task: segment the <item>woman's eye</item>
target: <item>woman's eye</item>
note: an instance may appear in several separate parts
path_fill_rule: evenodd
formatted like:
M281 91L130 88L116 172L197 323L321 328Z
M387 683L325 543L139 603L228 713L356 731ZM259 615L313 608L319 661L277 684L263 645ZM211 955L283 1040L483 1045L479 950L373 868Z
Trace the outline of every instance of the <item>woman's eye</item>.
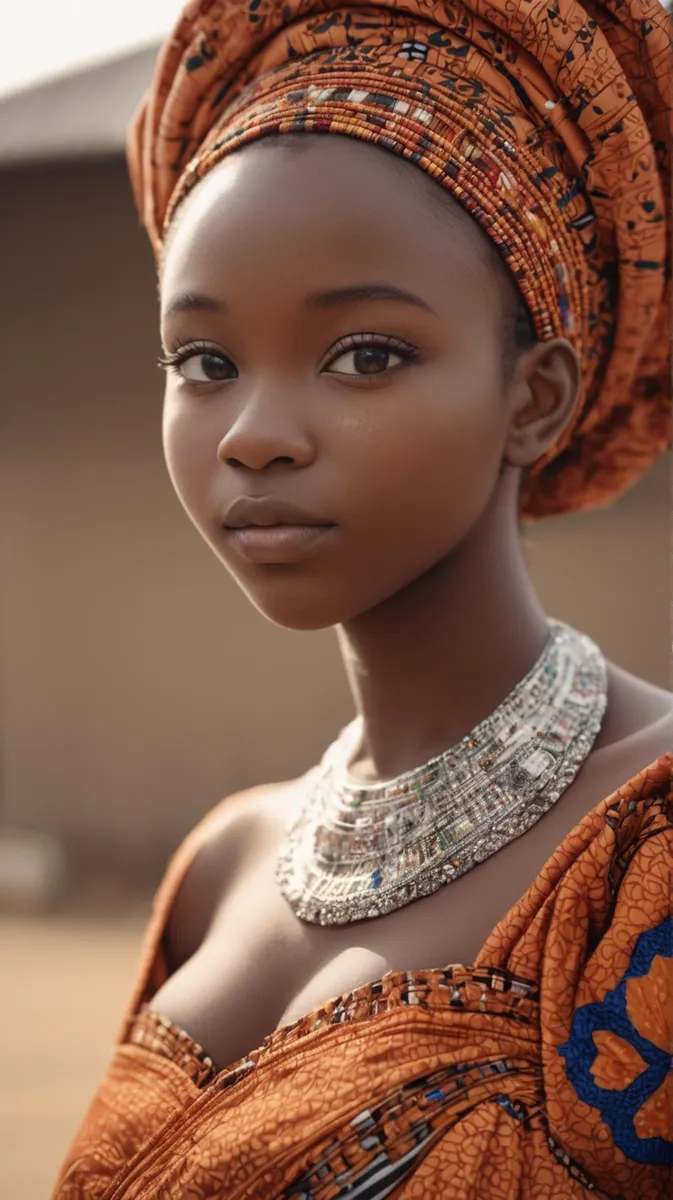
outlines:
M181 377L192 382L214 382L234 378L237 373L233 364L229 359L222 355L210 352L202 352L185 358L175 367Z
M328 372L355 376L374 375L383 373L399 366L404 360L404 356L384 346L378 345L368 345L352 349L342 354L336 359L332 361L326 369Z

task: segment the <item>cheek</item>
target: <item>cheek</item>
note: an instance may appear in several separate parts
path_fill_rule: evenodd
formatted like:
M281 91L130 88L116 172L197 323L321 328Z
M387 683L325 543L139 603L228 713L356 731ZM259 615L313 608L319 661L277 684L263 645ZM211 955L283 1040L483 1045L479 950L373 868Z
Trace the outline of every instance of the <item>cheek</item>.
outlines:
M445 376L429 377L420 388L387 408L384 396L376 421L372 423L353 455L352 474L362 520L360 526L363 535L379 526L383 535L378 543L383 551L391 539L405 540L413 557L442 556L462 537L482 513L497 482L506 438L507 414L497 378L486 372L480 386L454 379L449 386Z
M206 517L208 484L217 464L216 453L217 441L208 438L204 420L195 419L167 392L164 402L162 421L162 441L164 456L169 476L180 501L196 525L201 527Z

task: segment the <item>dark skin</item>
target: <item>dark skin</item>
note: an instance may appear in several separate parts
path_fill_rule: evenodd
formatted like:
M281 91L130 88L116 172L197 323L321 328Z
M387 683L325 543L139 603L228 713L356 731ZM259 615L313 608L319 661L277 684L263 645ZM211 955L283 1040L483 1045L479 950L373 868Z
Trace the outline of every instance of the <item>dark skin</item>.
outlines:
M564 338L534 345L503 369L503 328L512 290L484 252L482 233L462 211L428 202L428 182L417 169L354 139L303 136L302 147L254 144L226 159L189 195L168 238L160 286L164 351L188 357L169 371L164 408L164 449L172 482L193 523L262 615L290 629L336 627L363 734L350 772L365 781L389 778L445 750L494 709L538 658L547 636L546 619L525 572L518 531L517 496L521 473L555 441L572 415L580 385L576 352ZM593 751L560 801L529 832L446 888L384 918L326 930L300 922L280 895L274 877L276 853L290 805L301 801L303 780L231 798L187 875L170 916L167 937L171 975L150 1005L188 1031L222 1067L246 1053L275 1027L387 971L473 962L488 933L529 884L563 837L597 802L669 748L672 732L670 695L610 665L607 715ZM223 527L233 501L243 496L293 503L327 527L292 541ZM273 987L258 987L260 964Z

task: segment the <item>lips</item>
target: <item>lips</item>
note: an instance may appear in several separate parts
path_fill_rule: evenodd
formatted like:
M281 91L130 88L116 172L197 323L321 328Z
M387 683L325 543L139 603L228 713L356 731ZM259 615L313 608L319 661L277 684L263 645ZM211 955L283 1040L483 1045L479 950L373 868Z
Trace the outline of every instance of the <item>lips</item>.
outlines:
M250 527L295 526L331 527L334 523L303 508L290 502L270 497L260 497L240 496L233 501L226 510L223 523L226 528L234 530Z
M336 529L335 524L317 516L303 508L292 503L272 498L238 497L227 509L223 523L224 528L239 554L250 562L266 564L293 562L310 552Z

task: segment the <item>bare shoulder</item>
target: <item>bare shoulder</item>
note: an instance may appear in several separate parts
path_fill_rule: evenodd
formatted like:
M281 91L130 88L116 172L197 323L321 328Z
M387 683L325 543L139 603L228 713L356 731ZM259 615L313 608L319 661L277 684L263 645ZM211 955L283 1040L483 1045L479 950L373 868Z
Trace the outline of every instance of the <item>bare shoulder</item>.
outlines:
M627 783L659 758L673 751L673 694L610 664L608 668L608 706L602 728L593 750L578 780L581 790L591 788L589 794L603 798Z
M164 940L170 973L174 972L195 953L204 941L225 890L231 886L251 855L262 851L271 838L278 837L279 825L285 821L289 802L301 780L257 787L229 796L208 820L200 846L186 870L168 915Z
M596 747L618 743L639 735L646 739L650 737L665 736L667 728L670 734L670 722L673 717L673 693L635 676L614 664L608 663L608 707L601 732Z

